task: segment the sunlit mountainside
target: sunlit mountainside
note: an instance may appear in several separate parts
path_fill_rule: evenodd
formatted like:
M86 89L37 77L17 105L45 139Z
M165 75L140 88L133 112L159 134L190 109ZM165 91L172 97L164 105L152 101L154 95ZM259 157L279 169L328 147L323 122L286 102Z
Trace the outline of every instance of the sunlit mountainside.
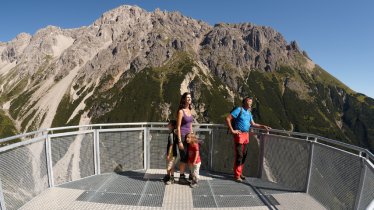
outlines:
M311 133L365 147L374 150L374 100L350 89L312 61L305 52L300 49L295 41L288 43L281 34L274 29L249 23L233 24L220 23L212 26L204 22L187 17L177 12L166 12L160 11L148 12L138 7L122 6L105 13L91 25L73 29L63 29L53 26L41 29L34 36L24 33L20 34L10 42L0 44L0 137L12 135L16 133L37 130L41 128L92 123L152 121L164 121L175 117L180 94L186 91L192 92L196 118L199 123L224 123L224 118L233 106L240 105L240 100L243 96L250 95L255 97L253 113L257 122L265 123L274 128Z

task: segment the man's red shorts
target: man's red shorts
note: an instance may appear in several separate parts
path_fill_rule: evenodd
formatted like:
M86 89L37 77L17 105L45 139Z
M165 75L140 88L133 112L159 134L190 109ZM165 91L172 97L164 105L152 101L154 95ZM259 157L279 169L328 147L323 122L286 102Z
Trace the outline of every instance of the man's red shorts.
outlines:
M243 132L239 134L235 134L234 137L234 141L235 143L244 144L248 144L249 142L249 133L247 132Z

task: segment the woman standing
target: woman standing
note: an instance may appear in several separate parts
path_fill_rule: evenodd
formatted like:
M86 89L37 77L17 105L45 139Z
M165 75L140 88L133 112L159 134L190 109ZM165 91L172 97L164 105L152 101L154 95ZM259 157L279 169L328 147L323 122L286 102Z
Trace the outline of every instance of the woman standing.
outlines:
M192 101L191 94L187 92L185 92L181 97L177 115L177 123L178 139L180 154L180 174L179 183L182 184L188 184L188 182L185 177L185 171L186 165L188 161L188 146L185 138L188 133L193 133L192 126L193 118L191 110L191 105Z

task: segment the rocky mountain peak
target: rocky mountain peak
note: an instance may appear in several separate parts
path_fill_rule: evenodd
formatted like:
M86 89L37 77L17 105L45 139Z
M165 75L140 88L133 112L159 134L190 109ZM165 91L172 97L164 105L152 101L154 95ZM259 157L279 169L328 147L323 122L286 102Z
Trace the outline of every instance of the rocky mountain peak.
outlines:
M217 76L228 82L229 87L237 90L239 87L237 83L237 78L245 79L251 70L258 70L268 72L276 71L281 65L289 65L294 66L298 64L296 57L290 54L298 53L303 57L298 50L295 50L295 45L289 46L287 42L280 33L270 27L260 26L251 23L235 24L219 23L214 26L204 38L201 44L200 56L205 65L212 69Z
M12 40L12 42L16 42L22 40L26 41L30 40L32 36L30 34L23 32L19 34L18 34L15 39Z
M152 13L136 6L123 5L105 13L89 26L73 29L64 29L54 26L49 26L36 32L34 36L22 33L10 42L0 44L0 107L5 107L21 131L64 125L86 124L94 122L158 121L173 118L178 101L177 96L184 91L193 92L197 118L199 122L223 123L222 118L238 99L245 95L256 95L256 121L264 122L280 129L293 129L304 132L332 130L343 138L350 136L370 126L365 118L359 118L364 123L356 125L357 131L351 128L354 121L344 124L358 115L348 113L345 108L349 102L351 107L360 107L355 97L351 95L351 101L346 101L353 92L311 61L306 52L302 51L295 40L288 43L282 35L273 28L247 23L219 23L213 26L201 21L184 16L179 12L168 12L157 9ZM325 99L312 102L317 96ZM336 118L338 127L334 127Z
M26 33L19 33L14 39L9 42L3 44L3 48L4 47L2 51L0 50L1 55L0 58L3 62L7 62L11 63L18 59L20 59L19 58L23 52L23 51L27 46L29 44L32 37L30 34Z
M138 20L143 17L148 15L149 13L145 10L137 6L122 5L114 9L104 13L104 14L92 24L95 26L99 26L107 24L115 24L122 23L120 24L130 23L134 21Z

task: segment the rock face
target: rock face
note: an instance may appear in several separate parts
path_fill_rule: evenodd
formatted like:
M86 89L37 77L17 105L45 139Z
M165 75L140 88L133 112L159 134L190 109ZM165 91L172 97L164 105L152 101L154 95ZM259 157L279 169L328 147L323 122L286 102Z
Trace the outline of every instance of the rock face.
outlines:
M0 104L2 108L13 121L19 132L29 131L49 127L100 122L153 121L163 121L175 117L180 94L186 91L192 92L197 122L223 123L224 117L233 105L240 105L240 98L246 95L252 95L256 97L253 113L256 121L269 124L274 128L313 133L374 149L374 100L354 92L311 61L305 52L300 49L295 41L288 43L279 32L271 28L248 23L240 24L228 24L222 23L211 26L204 22L186 17L177 12L166 12L158 10L151 12L132 6L121 6L105 13L91 25L74 29L63 29L53 26L42 29L32 36L24 33L7 43L0 43Z
M237 77L242 77L252 70L259 70L269 72L274 71L283 64L295 65L296 61L294 56L288 56L294 52L299 53L301 52L291 44L289 46L280 33L269 27L256 26L248 23L249 24L217 24L205 37L201 45L200 57L204 64L208 66L218 77L224 81L228 82L228 85L237 90L239 84L235 81ZM232 70L231 72L227 70Z

